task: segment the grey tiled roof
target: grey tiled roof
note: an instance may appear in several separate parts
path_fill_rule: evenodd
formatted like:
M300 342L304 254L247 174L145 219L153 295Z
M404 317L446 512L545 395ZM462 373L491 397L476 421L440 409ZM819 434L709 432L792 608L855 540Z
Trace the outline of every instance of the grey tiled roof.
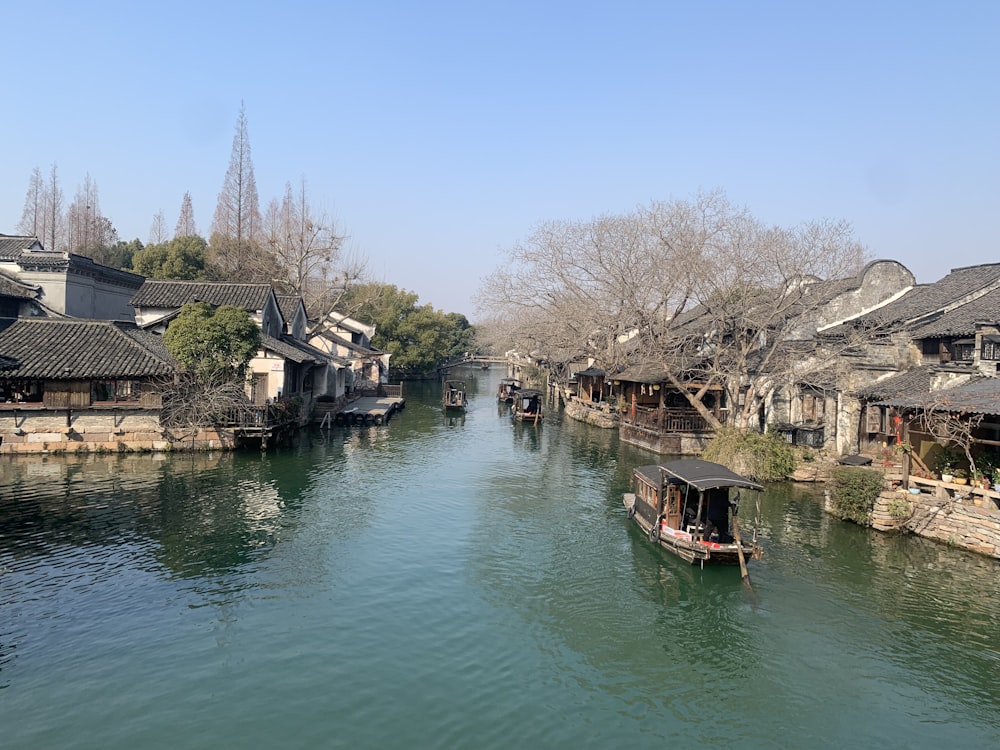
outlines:
M996 415L1000 413L1000 379L992 377L979 378L947 390L935 392L929 395L931 402L938 408L953 412Z
M898 299L876 310L869 318L882 325L891 325L917 319L943 309L958 300L1000 280L1000 263L996 263L953 269L947 276L932 284L917 286Z
M39 240L35 237L23 236L16 236L0 234L0 260L16 260L20 257L22 253Z
M276 297L279 308L284 319L287 324L291 325L302 301L301 297L294 295L277 295Z
M986 322L991 323L1000 322L1000 290L993 290L955 309L942 314L930 322L913 330L911 334L914 339L956 336L971 336L976 332L976 322Z
M132 377L145 377L171 374L174 370L174 365L159 336L140 330L133 324L124 322L41 318L3 321L4 327L0 334L0 354L17 360L19 366L4 373L4 377L59 379Z
M261 335L261 347L280 355L284 358L300 364L308 362L317 363L323 361L327 356L317 350L308 351L289 337L275 338L266 334Z
M272 291L270 284L249 284L154 280L148 278L129 303L134 307L177 308L192 302L205 302L217 306L225 305L238 307L250 312L263 310Z
M649 362L640 364L634 365L621 372L611 376L613 380L649 384L660 383L667 380L667 365L657 362Z
M313 334L326 339L336 345L344 347L362 356L373 355L379 355L385 353L377 349L353 343L351 340L330 331L320 331Z
M936 369L932 365L913 369L888 378L867 387L858 393L861 398L882 405L918 409L933 408L961 413L1000 414L1000 378L977 375L959 385L944 389L931 390L931 381Z
M929 366L915 368L886 378L858 390L858 396L864 400L885 402L903 399L910 400L921 398L929 394L933 372L933 368Z

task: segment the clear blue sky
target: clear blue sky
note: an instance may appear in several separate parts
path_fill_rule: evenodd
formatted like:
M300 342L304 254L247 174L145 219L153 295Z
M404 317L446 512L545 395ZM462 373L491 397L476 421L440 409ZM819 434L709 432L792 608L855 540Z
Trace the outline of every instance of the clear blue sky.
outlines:
M584 220L659 200L694 197L697 191L718 189L765 221L786 226L821 217L848 220L873 256L900 260L924 283L938 279L952 267L1000 261L1000 1L913 2L521 2L225 2L95 2L6 3L0 65L5 114L0 120L0 233L14 233L32 170L57 164L67 205L88 172L99 188L101 209L125 239L148 241L153 218L161 210L172 233L185 191L191 192L199 232L207 234L229 159L241 100L245 105L261 207L305 176L315 207L334 217L376 278L417 293L422 303L476 317L471 297L505 250L545 220Z

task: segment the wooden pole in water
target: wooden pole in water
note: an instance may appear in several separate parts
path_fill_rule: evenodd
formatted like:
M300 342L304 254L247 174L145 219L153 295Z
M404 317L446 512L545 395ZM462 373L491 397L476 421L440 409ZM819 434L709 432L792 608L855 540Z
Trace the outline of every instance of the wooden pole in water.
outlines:
M741 573L741 578L744 584L749 588L750 584L748 571L744 554L742 547L742 542L739 531L738 523L735 515L732 519L733 534L737 547L738 556Z

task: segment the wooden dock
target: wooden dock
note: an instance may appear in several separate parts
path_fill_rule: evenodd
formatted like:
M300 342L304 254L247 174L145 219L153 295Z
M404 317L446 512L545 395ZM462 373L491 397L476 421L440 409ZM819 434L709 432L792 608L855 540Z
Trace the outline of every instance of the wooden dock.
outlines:
M331 416L327 414L320 426L327 427L331 421L337 425L380 425L388 422L395 412L405 407L405 401L402 396L365 396L351 402Z

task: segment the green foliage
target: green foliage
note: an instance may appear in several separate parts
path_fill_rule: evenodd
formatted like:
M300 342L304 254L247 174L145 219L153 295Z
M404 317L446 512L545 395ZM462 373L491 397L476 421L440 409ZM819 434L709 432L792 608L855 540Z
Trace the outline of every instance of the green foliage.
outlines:
M231 306L213 307L207 303L191 303L183 306L177 317L169 326L163 338L168 351L182 364L186 371L203 381L219 381L245 377L248 364L260 347L261 338L260 329L245 310Z
M345 301L349 307L357 305L358 311L352 315L361 322L375 325L376 331L371 343L373 347L391 353L391 368L405 377L420 377L433 373L438 366L452 357L474 350L475 330L463 315L456 313L443 313L428 305L418 306L416 294L386 284L368 284L354 289Z
M159 279L190 280L204 278L207 247L206 241L201 236L186 236L175 238L166 243L151 245L135 253L132 259L132 268L138 273L150 278Z
M877 498L884 485L884 478L881 472L861 467L839 466L833 469L831 473L833 513L843 519L867 526L870 522L870 516Z
M133 239L132 241L126 242L120 240L108 249L106 255L106 263L110 266L121 269L129 270L133 268L132 264L134 256L139 253L144 249L143 243L138 239Z
M783 480L789 476L796 468L795 450L776 433L761 434L753 431L745 432L736 428L725 428L718 431L704 453L704 458L727 466L738 473L760 482Z
M900 520L909 518L913 512L913 507L909 500L901 497L896 497L889 501L887 510L890 516L895 519Z

